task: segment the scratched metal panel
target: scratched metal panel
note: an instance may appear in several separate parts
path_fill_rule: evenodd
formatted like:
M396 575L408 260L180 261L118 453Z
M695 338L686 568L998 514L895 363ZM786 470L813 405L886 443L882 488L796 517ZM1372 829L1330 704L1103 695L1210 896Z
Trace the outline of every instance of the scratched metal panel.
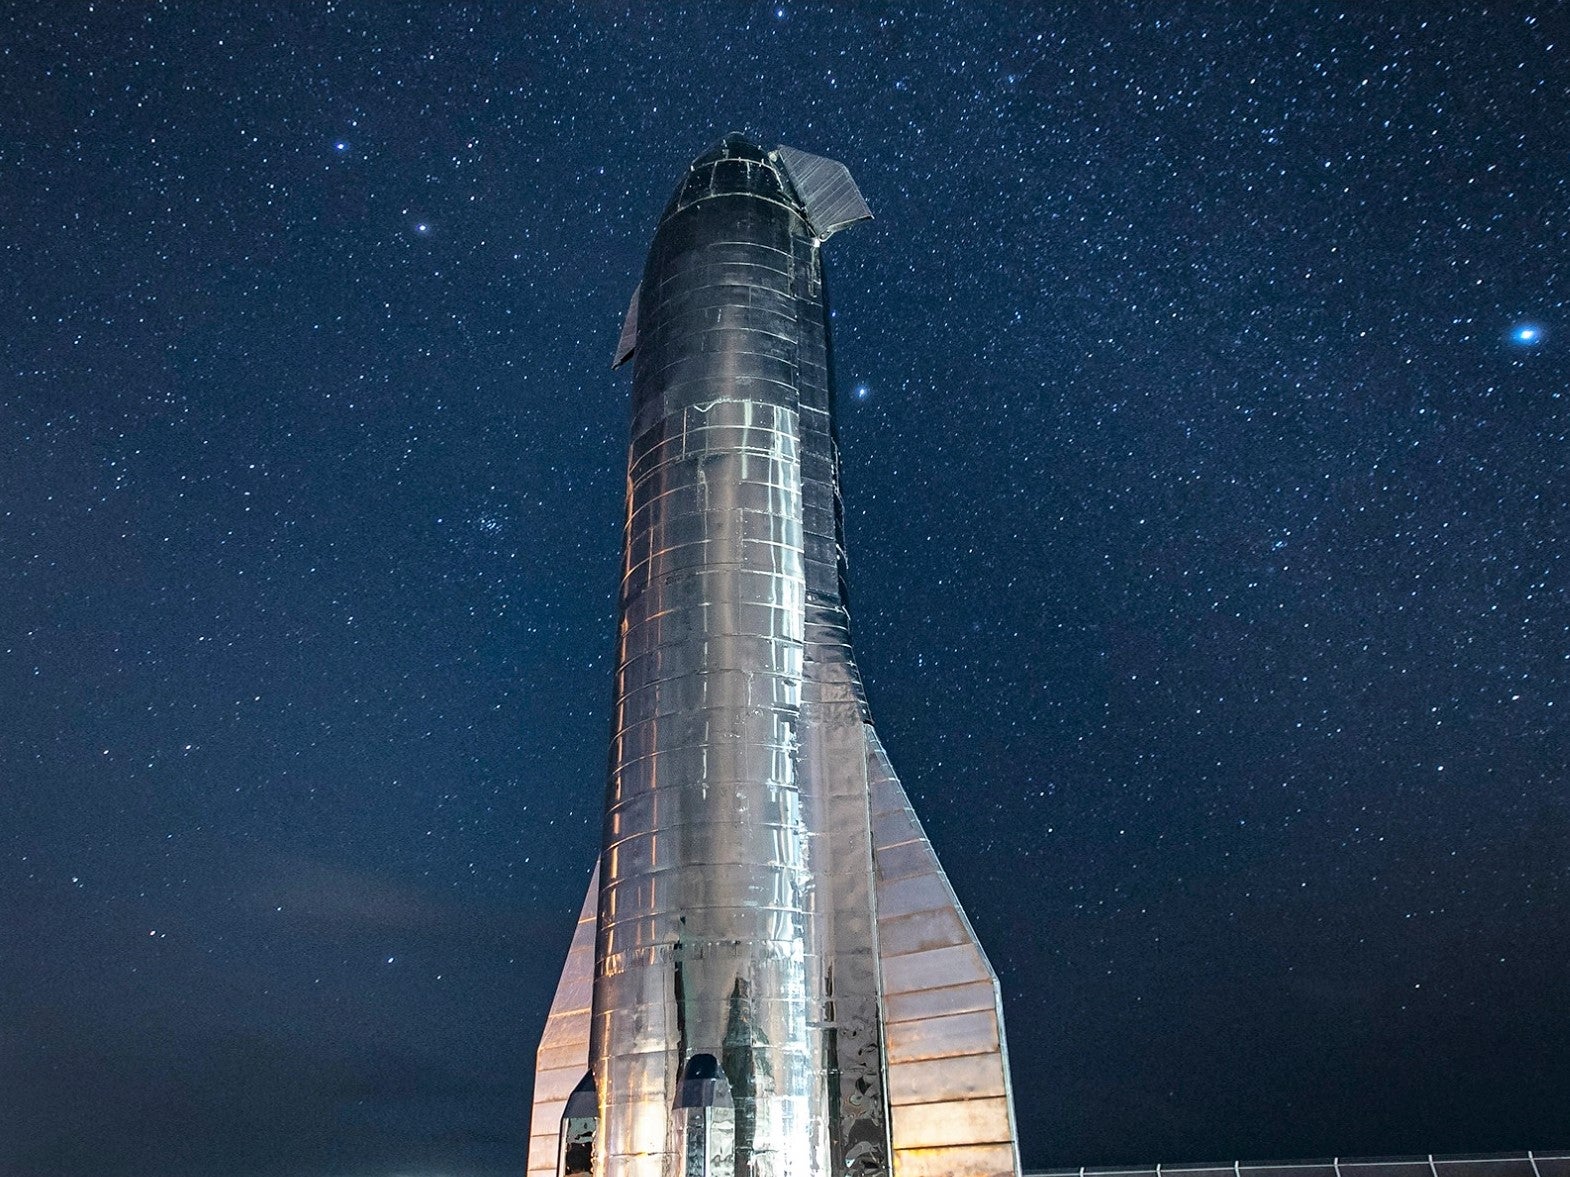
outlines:
M544 1070L537 1072L535 1081L534 1098L537 1109L542 1102L554 1103L560 1100L564 1105L567 1098L582 1079L584 1067L579 1067L578 1079L572 1079L568 1069Z
M982 1010L891 1024L887 1027L887 1042L891 1067L902 1061L954 1057L976 1053L998 1054L999 1046L996 1017L992 1010ZM905 1093L899 1093L894 1102L913 1102ZM932 1097L932 1092L921 1092L917 1097Z
M529 1137L528 1148L529 1166L526 1172L529 1177L556 1177L556 1160L559 1142L559 1129L548 1133L534 1134ZM534 1165L534 1159L549 1158L549 1163L542 1167Z
M597 866L591 878L537 1053L528 1156L526 1170L530 1177L556 1174L559 1127L567 1097L587 1071L599 873Z
M900 993L885 993L884 1013L886 1024L974 1011L992 1010L996 1000L995 989L989 981L973 981L966 983Z
M946 946L955 946L956 939L962 939L966 932L967 925L954 908L923 911L888 920L884 926L899 945L911 953L942 949Z
M553 1107L550 1103L536 1102L533 1108L530 1125L531 1140L534 1136L549 1136L559 1139L559 1130L566 1099L565 1095L560 1098L561 1108ZM554 1145L545 1153L550 1159L549 1171L554 1172L554 1160L557 1150ZM531 1156L530 1163L532 1169L535 1158Z
M1001 1071L993 1053L957 1057L949 1055L933 1059L904 1060L889 1064L890 1085L897 1093L897 1102L908 1103L927 1102L916 1098L928 1092L940 1092L949 1097L970 1100L981 1098L1005 1098L1007 1093Z
M898 992L949 986L961 979L974 979L978 972L977 953L970 945L953 944L895 956L886 950L883 956L883 972L886 990ZM952 921L940 917L933 921L941 926L952 926ZM880 931L888 931L888 925L880 924Z
M913 1106L894 1106L893 1115L900 1151L930 1147L1006 1143L1012 1135L1012 1112L1007 1098L952 1099Z
M928 847L920 841L912 841L901 845L886 846L880 853L878 863L880 877L886 880L886 886L898 880L924 875L929 870L930 856Z
M912 842L920 842L919 853L924 857L936 861L929 845L925 845L925 839L911 838L911 814L908 804L892 809L880 809L878 791L874 789L871 812L872 832L875 851L881 851L884 847L902 846ZM930 861L925 869L931 871Z
M585 1055L580 1042L574 1041L548 1048L543 1044L536 1057L536 1067L537 1075L546 1071L570 1071L574 1066L578 1067L578 1075L574 1082L583 1077ZM587 1011L589 1002L583 1002L583 1009ZM574 1002L575 1006L577 1002L576 996Z
M896 1161L898 1177L1009 1177L1017 1177L1019 1171L1014 1148L1009 1144L999 1144L907 1149L899 1154Z
M902 878L891 878L883 874L878 894L878 910L881 917L890 921L905 916L932 911L941 911L949 907L951 894L946 881L942 876L930 872Z

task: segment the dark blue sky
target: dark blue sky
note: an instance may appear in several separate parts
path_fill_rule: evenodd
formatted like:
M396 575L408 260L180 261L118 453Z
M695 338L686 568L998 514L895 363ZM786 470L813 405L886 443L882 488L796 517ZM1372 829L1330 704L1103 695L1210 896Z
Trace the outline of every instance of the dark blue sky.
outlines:
M879 218L830 246L857 647L882 735L1003 981L1025 1161L1039 1165L1521 1149L1570 1143L1570 596L1567 592L1570 10L1554 4L610 5L213 4L9 4L0 14L0 1041L0 1172L9 1177L494 1177L521 1172L533 1047L595 849L606 745L629 378L607 364L656 216L689 159L730 128L846 161Z

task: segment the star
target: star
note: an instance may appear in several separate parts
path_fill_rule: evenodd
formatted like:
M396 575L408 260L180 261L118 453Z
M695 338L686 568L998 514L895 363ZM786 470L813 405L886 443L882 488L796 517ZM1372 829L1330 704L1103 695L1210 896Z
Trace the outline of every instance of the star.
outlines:
M1511 338L1514 343L1524 346L1529 346L1540 342L1542 338L1542 329L1534 324L1519 324L1511 330Z

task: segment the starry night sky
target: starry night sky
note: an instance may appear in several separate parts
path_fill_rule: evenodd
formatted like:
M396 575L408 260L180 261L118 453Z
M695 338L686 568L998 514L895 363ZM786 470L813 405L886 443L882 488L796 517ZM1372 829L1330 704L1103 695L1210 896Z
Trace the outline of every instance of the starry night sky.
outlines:
M595 851L606 750L630 378L607 365L657 215L688 161L730 128L846 161L878 218L830 245L854 619L878 727L1003 981L1025 1162L1052 1165L1547 1148L1570 1141L1570 560L1570 394L1570 8L1519 4L670 5L666 6L8 3L0 14L0 1172L9 1177L497 1177L522 1171L533 1048Z

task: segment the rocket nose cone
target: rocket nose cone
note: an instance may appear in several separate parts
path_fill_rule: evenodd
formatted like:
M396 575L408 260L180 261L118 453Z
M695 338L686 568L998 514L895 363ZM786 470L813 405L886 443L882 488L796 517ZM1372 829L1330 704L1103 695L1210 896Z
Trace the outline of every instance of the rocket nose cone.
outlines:
M732 132L691 163L662 214L662 221L683 209L716 196L759 196L776 203L791 207L795 199L786 188L777 167L765 151L738 132Z
M708 150L693 161L691 167L697 167L725 159L745 159L760 162L765 161L766 155L763 149L751 141L741 132L731 131Z

